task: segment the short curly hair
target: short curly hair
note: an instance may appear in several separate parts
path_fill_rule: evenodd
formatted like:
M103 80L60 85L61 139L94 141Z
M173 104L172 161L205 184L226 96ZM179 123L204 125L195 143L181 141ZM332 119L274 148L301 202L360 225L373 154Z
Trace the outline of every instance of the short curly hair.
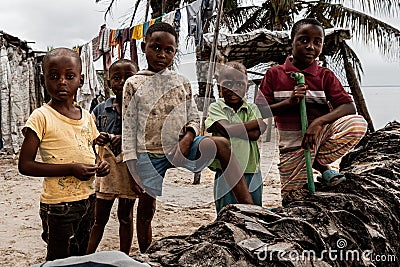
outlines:
M247 76L247 69L242 63L234 61L226 62L226 63L222 65L219 65L218 73L216 76L217 80L219 81L223 78L224 78L226 74L231 73L236 71L241 73L246 76Z
M300 29L303 25L314 25L322 28L324 36L325 36L325 31L323 26L317 19L313 18L303 18L305 19L301 19L294 23L294 24L291 31L291 40L293 41L296 34Z
M167 23L163 22L157 22L159 23L155 23L149 27L146 33L145 37L146 39L151 37L152 33L159 31L166 32L172 34L175 38L175 42L178 43L178 35L173 26Z
M79 66L81 72L82 70L82 61L78 53L77 53L73 50L69 48L61 47L59 47L47 52L43 59L42 63L42 67L43 73L46 69L47 71L47 64L50 57L55 56L70 56L77 59Z
M127 59L120 59L118 60L113 63L112 64L109 68L109 73L111 73L111 71L116 65L124 63L132 64L132 67L133 65L136 71L138 70L138 67L134 61Z

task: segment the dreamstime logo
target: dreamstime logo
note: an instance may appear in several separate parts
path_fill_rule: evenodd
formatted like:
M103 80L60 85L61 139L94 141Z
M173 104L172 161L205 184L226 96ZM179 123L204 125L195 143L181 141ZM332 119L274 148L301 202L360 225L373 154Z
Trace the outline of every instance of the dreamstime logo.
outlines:
M256 254L258 260L263 261L289 261L294 262L301 261L299 262L310 261L327 261L366 262L396 262L397 258L396 255L390 254L376 254L371 250L362 250L364 251L346 249L347 245L347 240L343 238L337 239L336 245L337 249L329 248L320 252L317 252L313 250L287 250L275 249L275 246L271 246L265 245L255 251L254 254Z
M124 124L123 135L123 148L124 152L135 151L134 153L147 150L152 151L143 145L155 144L162 148L167 160L173 165L179 167L208 165L211 159L215 158L217 154L217 147L208 146L208 151L202 151L200 146L201 157L189 160L184 158L182 153L177 145L186 126L190 126L197 123L199 125L201 115L197 108L198 103L211 102L216 100L196 97L197 104L186 89L191 87L182 88L182 84L191 85L193 87L200 83L207 84L207 70L211 67L209 62L196 62L195 72L200 73L196 79L188 81L181 76L175 75L168 71L149 76L140 81L136 81L133 95L123 115ZM229 185L223 188L214 195L216 199L220 198L233 188L239 180L243 173L227 174L227 171L222 174L229 179ZM156 188L155 183L149 185L153 187L154 191L145 184L144 189L146 192L154 196L161 194L161 188ZM249 159L250 150L250 146L240 150L240 157L245 161ZM157 176L159 180L163 181L162 177L158 174L156 169L150 163L150 167L146 170L153 173L151 179ZM270 165L261 169L261 175L264 179L267 175L266 170L270 171ZM231 154L227 169L232 168L233 158L233 154ZM258 184L252 184L252 188L258 188L263 183L262 179ZM215 67L217 72L221 67L218 63ZM133 174L132 167L128 164L129 171ZM242 166L246 166L248 162L242 162ZM176 203L185 206L189 203ZM186 67L180 65L180 69L184 70ZM244 125L240 131L246 131ZM139 178L144 173L138 172ZM137 181L140 186L143 181ZM234 121L241 121L238 117ZM172 187L179 187L179 185L172 185ZM236 89L229 88L232 92ZM138 163L142 164L139 157ZM168 184L170 189L172 184ZM271 165L272 161L267 163Z

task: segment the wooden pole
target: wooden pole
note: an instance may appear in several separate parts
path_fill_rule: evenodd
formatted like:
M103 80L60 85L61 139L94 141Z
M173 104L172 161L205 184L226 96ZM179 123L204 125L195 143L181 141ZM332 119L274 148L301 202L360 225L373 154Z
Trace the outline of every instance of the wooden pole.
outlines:
M106 56L104 53L102 57L103 63L103 68L104 84L104 88L105 100L107 100L110 96L110 89L108 85L109 74L106 61Z
M216 64L216 56L217 44L219 33L220 22L223 12L223 8L224 0L220 0L218 3L218 10L214 32L212 47L209 63L208 73L207 80L205 97L204 102L203 112L200 124L200 135L205 135L205 128L204 121L207 115L209 103L209 100L211 95L213 84L212 82ZM199 184L201 177L201 173L195 173L193 184Z

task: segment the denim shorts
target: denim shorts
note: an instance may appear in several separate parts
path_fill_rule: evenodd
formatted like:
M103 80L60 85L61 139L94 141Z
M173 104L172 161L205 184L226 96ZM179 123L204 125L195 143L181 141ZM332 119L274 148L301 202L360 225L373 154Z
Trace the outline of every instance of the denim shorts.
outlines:
M94 221L95 193L87 199L71 202L67 202L56 204L50 204L40 203L40 215L42 222L42 226L43 230L42 234L42 238L47 244L47 254L46 259L47 261L74 256L80 256L85 255L89 239L90 231Z
M149 153L138 153L138 159L136 163L136 170L138 174L142 181L145 191L153 197L162 195L162 186L166 171L170 168L176 167L171 164L172 159L165 155L157 155L156 157ZM193 141L188 158L181 167L185 168L195 173L201 172L205 168L210 164L213 159L207 160L200 163L196 158L200 142L206 137L204 136L196 136Z

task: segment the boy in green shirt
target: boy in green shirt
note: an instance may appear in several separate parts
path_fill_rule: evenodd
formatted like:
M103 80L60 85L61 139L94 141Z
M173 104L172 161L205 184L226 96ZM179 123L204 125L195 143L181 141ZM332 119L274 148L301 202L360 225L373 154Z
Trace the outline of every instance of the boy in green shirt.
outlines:
M241 63L235 62L229 62L222 66L218 79L218 84L223 97L216 102L211 104L208 111L208 116L205 122L206 130L216 136L223 136L229 139L233 150L241 166L251 195L253 199L254 204L262 206L262 188L263 184L259 164L260 155L258 147L257 141L260 136L266 129L266 125L262 119L261 114L256 105L247 103L244 97L247 90L248 81L246 68ZM231 189L224 180L222 170L219 161L215 160L209 167L216 172L214 184L214 199L217 212L219 212L225 205L238 203Z

